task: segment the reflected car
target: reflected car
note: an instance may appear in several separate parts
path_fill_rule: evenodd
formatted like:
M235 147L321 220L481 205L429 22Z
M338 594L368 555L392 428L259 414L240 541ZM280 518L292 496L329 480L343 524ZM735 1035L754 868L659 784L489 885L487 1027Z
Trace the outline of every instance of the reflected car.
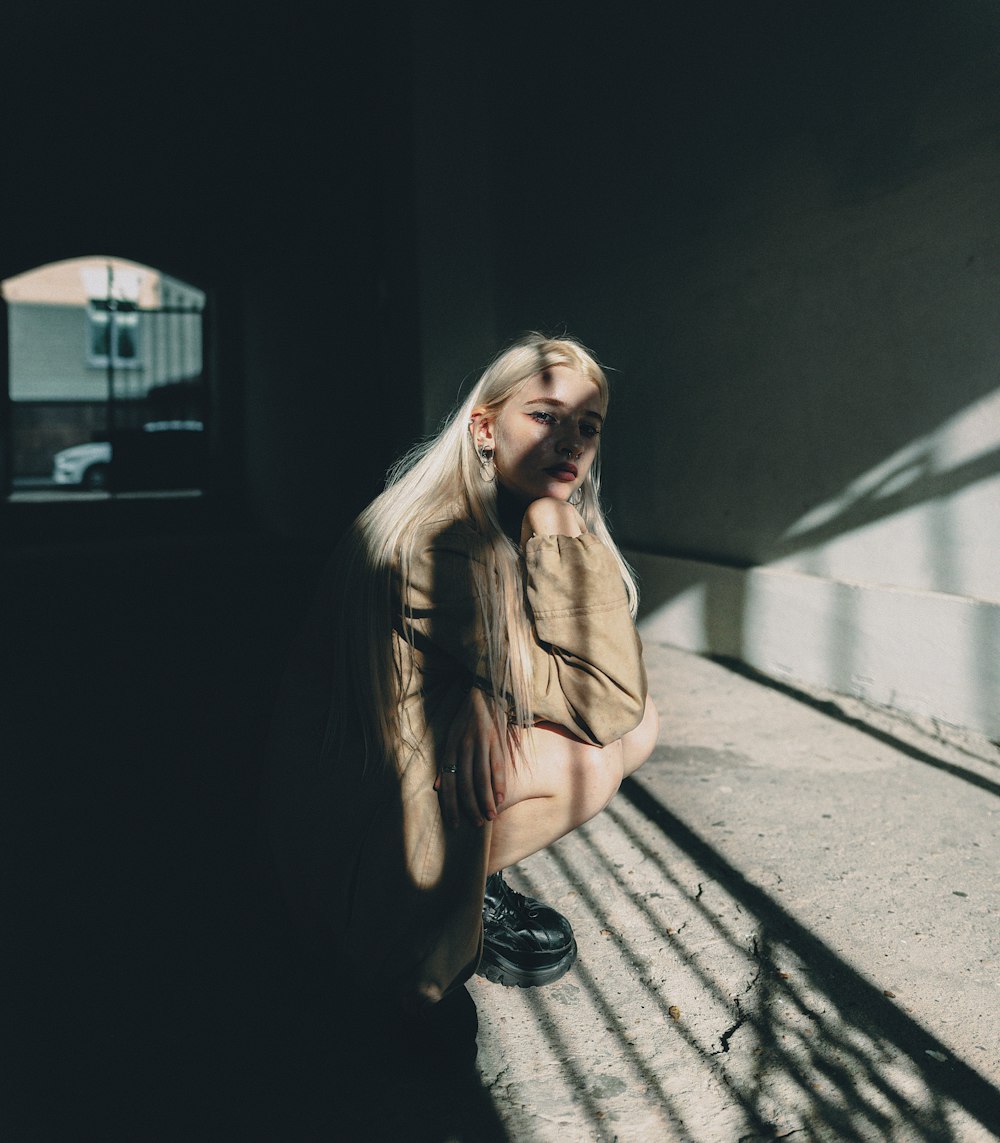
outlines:
M52 477L55 484L77 486L88 489L100 489L106 487L112 451L110 442L95 442L70 447L55 454L53 461Z
M115 474L115 487L181 487L191 483L200 484L204 423L197 420L148 421L139 431L124 430L116 436L120 451ZM114 449L111 441L97 441L68 447L56 453L53 458L52 480L55 484L89 490L100 490L108 487Z

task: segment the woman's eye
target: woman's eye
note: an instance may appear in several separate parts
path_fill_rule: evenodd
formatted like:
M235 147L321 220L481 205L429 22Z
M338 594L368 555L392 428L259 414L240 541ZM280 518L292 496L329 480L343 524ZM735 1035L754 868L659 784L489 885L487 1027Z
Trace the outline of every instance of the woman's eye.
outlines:
M541 410L530 411L529 415L539 423L548 424L555 422L555 417L551 413Z
M599 436L600 431L597 427L589 423L582 423L580 429L581 433L584 437L593 438Z

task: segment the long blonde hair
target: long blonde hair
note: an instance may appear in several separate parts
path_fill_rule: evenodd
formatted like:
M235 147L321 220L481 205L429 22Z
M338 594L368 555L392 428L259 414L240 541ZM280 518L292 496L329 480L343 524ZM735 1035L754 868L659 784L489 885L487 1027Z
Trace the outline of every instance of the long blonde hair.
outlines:
M360 718L366 761L394 759L403 740L399 705L409 683L393 651L392 632L406 606L411 561L428 525L462 519L482 538L482 549L469 564L470 580L480 607L484 643L485 685L499 700L497 718L514 727L531 725L531 625L524 594L521 552L503 529L497 511L497 483L484 481L470 426L474 412L494 418L534 375L559 364L571 367L595 383L606 406L609 382L593 356L575 339L529 333L498 354L435 436L415 446L390 469L385 490L361 513L336 552L336 588L341 613L335 638L334 691L327 737L328 748L341 738L345 725ZM639 599L633 575L610 535L600 504L599 457L595 460L583 484L578 508L589 531L609 547L619 567L634 617Z

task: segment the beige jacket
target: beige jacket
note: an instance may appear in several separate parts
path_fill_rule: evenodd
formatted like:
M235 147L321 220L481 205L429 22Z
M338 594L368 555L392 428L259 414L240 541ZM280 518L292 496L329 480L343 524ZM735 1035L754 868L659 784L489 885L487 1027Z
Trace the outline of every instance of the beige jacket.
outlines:
M452 520L430 530L412 560L406 616L392 636L409 685L402 704L407 742L381 778L361 773L359 745L349 745L334 758L323 758L321 747L330 697L328 601L321 599L293 653L274 721L271 771L267 797L278 864L294 910L345 962L359 985L436 998L467 979L477 965L482 943L482 904L491 826L444 828L434 785L440 748L471 683L482 678L481 622L468 571L483 542L469 524ZM526 597L533 622L534 716L559 724L583 739L602 746L621 737L641 722L647 690L641 648L617 565L608 550L593 535L533 537L525 547Z

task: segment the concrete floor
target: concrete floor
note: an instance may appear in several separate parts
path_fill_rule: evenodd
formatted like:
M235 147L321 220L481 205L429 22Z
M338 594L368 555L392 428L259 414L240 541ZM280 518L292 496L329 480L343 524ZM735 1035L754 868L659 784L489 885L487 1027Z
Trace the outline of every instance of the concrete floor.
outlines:
M862 704L767 683L748 672L660 646L647 648L651 687L663 717L660 742L651 760L596 821L510 873L512 883L562 909L576 926L580 961L560 983L538 990L504 989L477 978L470 987L479 1011L479 1071L511 1141L600 1140L729 1143L769 1140L972 1141L1000 1139L1000 751L994 744L932 725L918 726Z

